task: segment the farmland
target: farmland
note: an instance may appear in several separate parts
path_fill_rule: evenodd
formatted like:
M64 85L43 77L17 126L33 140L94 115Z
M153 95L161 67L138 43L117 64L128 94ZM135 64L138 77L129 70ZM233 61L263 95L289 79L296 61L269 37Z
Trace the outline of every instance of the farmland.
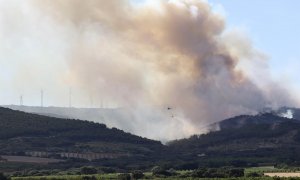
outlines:
M204 179L216 180L220 179L221 180L229 179L234 180L264 180L264 179L268 180L275 179L275 180L282 179L294 179L300 177L300 172L293 172L292 173L293 169L280 169L272 167L255 167L251 168L244 169L245 174L240 175L242 176L235 175L225 176L221 177L223 172L225 172L226 168L212 169L207 169L206 175L207 177L196 177L200 175L198 174L201 169L196 170L192 171L176 171L169 174L158 174L154 172L141 172L140 176L136 177L135 178L136 172L128 173L108 173L96 174L60 175L38 176L17 177L13 177L10 179L21 180L28 180L32 179L37 180L58 180L58 179L62 180L66 179L77 180L85 179L98 180L105 180L140 179L168 180L175 179L173 180L180 179L184 180L193 179L201 179L206 180ZM215 176L220 176L216 177L210 176L208 172L216 172Z

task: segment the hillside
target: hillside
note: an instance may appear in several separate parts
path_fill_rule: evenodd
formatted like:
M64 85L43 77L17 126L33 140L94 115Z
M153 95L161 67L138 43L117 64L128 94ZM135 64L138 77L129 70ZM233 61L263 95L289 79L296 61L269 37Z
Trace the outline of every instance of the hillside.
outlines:
M170 142L169 146L172 151L180 154L181 158L185 160L190 160L201 165L216 166L232 165L241 166L250 166L267 163L268 164L282 163L293 164L300 164L300 121L295 119L289 119L277 116L271 113L267 113L254 116L240 116L221 121L219 124L219 131L215 131L202 135L195 135L189 138Z
M32 114L12 110L5 108L0 108L0 155L23 155L40 156L62 158L65 156L77 156L82 159L114 158L123 157L132 157L150 155L155 152L162 146L160 142L136 136L114 128L111 129L106 127L106 125L87 121L68 119L64 119Z
M0 108L0 152L3 157L20 156L27 161L32 161L32 159L24 158L29 156L51 158L42 160L48 162L57 161L55 167L66 168L79 167L87 165L111 167L117 169L151 169L154 165L159 165L170 168L181 169L192 169L202 166L208 167L229 166L247 166L270 165L278 164L300 165L300 121L297 119L291 119L278 116L278 113L263 113L254 116L246 115L239 116L224 120L210 127L217 126L219 130L200 135L195 135L189 138L169 142L167 146L163 145L157 141L151 140L130 134L114 128L107 128L106 125L88 121L50 117L41 115L33 114L12 110L5 108ZM7 164L2 162L0 165L0 170L7 167ZM49 164L46 168L53 168L53 165ZM292 111L296 112L297 108Z
M130 120L132 116L130 113L123 109L119 108L77 108L71 107L73 108L65 107L44 107L42 108L38 106L26 106L10 105L6 105L8 106L3 106L10 109L31 113L42 115L50 116L53 117L69 119L82 119L100 123L107 125L109 127L115 127L119 129L121 129L127 132L132 132L133 128L131 122L128 120Z
M152 122L147 121L140 117L136 117L132 110L125 108L80 108L70 107L72 108L66 107L56 107L50 106L50 107L30 106L7 105L6 107L10 109L31 113L48 116L67 119L78 119L91 121L103 124L110 128L114 127L125 131L126 132L130 132L136 135L147 137L151 137L158 140L158 136L152 133L152 129L148 127L154 125L150 123Z

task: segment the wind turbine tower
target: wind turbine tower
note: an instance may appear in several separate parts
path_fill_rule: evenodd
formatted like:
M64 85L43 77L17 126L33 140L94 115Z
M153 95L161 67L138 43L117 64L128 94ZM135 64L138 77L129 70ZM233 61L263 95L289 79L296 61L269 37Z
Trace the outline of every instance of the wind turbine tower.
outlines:
M23 95L21 95L20 98L20 106L23 106Z
M41 90L41 107L43 107L44 103L44 98L43 100L44 96L44 92L45 91Z
M69 108L73 107L72 106L72 88L70 86L69 91Z

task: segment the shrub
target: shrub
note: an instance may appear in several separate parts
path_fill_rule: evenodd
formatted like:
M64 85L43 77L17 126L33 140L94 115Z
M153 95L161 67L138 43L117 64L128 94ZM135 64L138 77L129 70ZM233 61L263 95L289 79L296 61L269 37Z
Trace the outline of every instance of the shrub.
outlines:
M244 175L244 169L232 168L234 169L228 168L208 168L210 169L204 168L200 168L198 169L193 171L192 173L192 177L203 178L224 178L239 177L243 177Z
M132 172L132 178L135 179L140 179L144 177L144 175L142 171L137 171L139 170Z
M87 167L89 166L85 167L82 167L80 172L82 173L80 174L87 174L85 175L92 174L97 174L97 169L93 167Z
M209 169L206 169L208 170L204 173L204 177L211 178L223 178L227 177L227 173L223 170L225 169L220 169L213 168Z
M178 174L175 169L172 168L166 171L169 173L170 173L171 176L175 176L178 175Z
M202 178L206 176L204 176L207 171L207 169L205 168L200 168L198 169L193 171L191 174L192 177L197 177Z
M117 171L115 169L108 167L102 167L98 169L100 170L100 171L106 174L109 173L114 173Z
M9 180L11 178L9 178L2 173L0 173L0 180Z
M37 176L35 175L39 172L36 170L31 170L27 172L27 175L30 176Z
M118 180L130 180L131 178L130 174L124 173L123 174L119 174L118 176Z
M153 175L157 174L162 171L163 171L163 167L162 169L160 166L157 166L153 167L151 171Z
M155 176L172 176L172 172L171 174L170 172L166 170L161 167L157 166L156 165L153 169L152 167L152 174Z
M261 177L264 175L262 173L254 172L250 172L246 174L246 177Z
M96 180L98 179L94 176L84 176L83 175L82 180Z
M244 175L244 169L239 168L235 168L233 169L229 169L229 174L228 172L229 176L230 177L243 177Z
M194 170L198 168L199 166L197 162L192 162L188 163L184 163L179 165L177 165L176 169L185 170Z

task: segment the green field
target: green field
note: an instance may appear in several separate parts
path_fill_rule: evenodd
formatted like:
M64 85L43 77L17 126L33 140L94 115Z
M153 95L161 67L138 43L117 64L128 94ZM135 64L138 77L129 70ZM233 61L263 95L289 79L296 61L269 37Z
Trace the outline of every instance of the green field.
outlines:
M196 179L205 180L227 180L225 179L235 180L281 180L279 179L286 180L290 179L292 180L296 179L300 179L295 177L291 178L267 177L264 176L260 177L247 177L247 174L255 172L257 173L274 172L295 172L290 170L278 169L273 167L269 167L265 166L267 167L260 167L246 168L245 171L245 177L231 178L202 178L188 177L184 177L184 175L186 175L192 172L193 171L177 171L176 170L177 174L176 176L166 177L161 177L153 176L152 172L148 172L144 173L144 177L142 179L166 180L198 180ZM104 174L84 175L59 175L43 176L39 176L17 177L13 177L10 179L17 180L70 180L125 180L126 178L125 179L120 177L120 173L112 173L108 174Z
M25 177L11 178L14 180L60 180L86 180L90 179L105 180L119 180L118 175L116 174L110 174L108 175L93 175L87 176L75 175L55 176L45 176L29 177ZM251 177L231 178L194 178L190 177L186 178L174 177L163 178L147 176L146 177L142 179L164 180L198 180L196 179L203 180L224 180L228 179L233 180L270 180L277 179L275 180L284 179L300 179L300 178L282 178L262 177L255 177L257 178Z
M118 179L118 174L116 173L114 174L106 174L88 175L66 175L42 176L38 176L20 177L14 177L11 179L16 180L28 180L32 179L39 180L61 180L66 179L74 180L89 179L93 179L94 177L99 180L114 179Z

